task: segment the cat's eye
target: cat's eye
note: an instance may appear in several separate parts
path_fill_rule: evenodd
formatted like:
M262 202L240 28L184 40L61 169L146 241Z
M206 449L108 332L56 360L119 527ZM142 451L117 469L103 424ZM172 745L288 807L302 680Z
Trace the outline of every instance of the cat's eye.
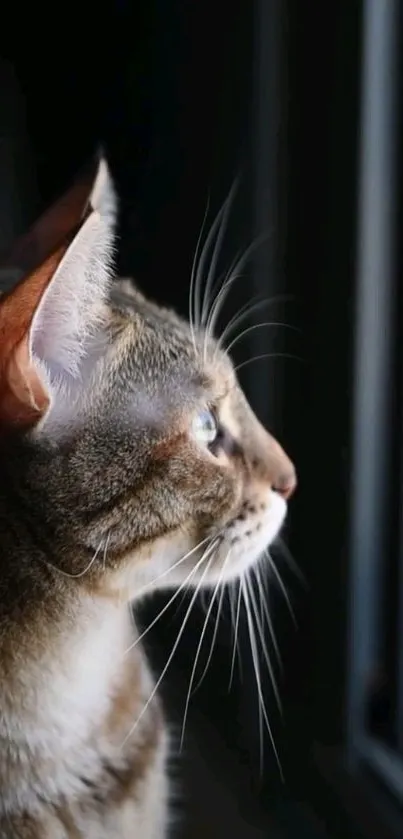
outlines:
M212 444L216 440L218 433L218 424L214 413L208 409L203 409L193 418L192 425L192 430L193 434L199 443L207 446Z

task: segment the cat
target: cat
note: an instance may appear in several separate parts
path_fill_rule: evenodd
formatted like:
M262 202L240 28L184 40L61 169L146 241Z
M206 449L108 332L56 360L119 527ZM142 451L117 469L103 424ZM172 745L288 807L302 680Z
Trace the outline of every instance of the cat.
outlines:
M130 284L112 282L116 198L106 162L101 160L89 207L77 230L34 271L0 299L0 837L9 839L162 839L168 835L168 734L129 606L146 592L167 587L196 587L237 578L257 561L281 529L296 482L295 468L276 440L259 424L239 386L230 360L213 337L147 299Z

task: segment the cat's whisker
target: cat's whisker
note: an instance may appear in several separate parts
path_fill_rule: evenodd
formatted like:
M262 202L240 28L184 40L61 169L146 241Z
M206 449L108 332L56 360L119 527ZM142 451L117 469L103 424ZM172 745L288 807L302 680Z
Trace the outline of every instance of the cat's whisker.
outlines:
M270 352L257 355L247 359L234 367L234 371L237 372L244 367L249 364L264 359L288 359L304 363L304 360L300 357L293 354L280 352Z
M283 322L273 321L264 322L253 324L248 327L241 332L232 340L228 346L226 346L225 351L229 354L232 348L246 335L253 331L257 329L269 327L276 328L283 328L283 329L295 332L300 332L300 330L292 325Z
M254 575L259 592L262 618L263 623L266 621L274 651L279 665L282 669L282 661L280 652L277 641L273 624L267 604L262 581L258 567L255 567L251 569ZM268 556L266 552L264 556Z
M242 598L242 590L241 583L238 583L238 592L236 612L234 634L234 641L232 655L230 676L229 685L229 690L231 690L234 675L235 661L238 652L238 657L240 669L242 672L242 663L238 637L239 626L241 606Z
M132 735L144 715L157 692L164 677L171 663L179 644L187 624L195 602L198 596L200 588L202 587L204 579L209 570L214 559L214 554L209 557L206 567L202 573L195 590L184 618L180 629L177 635L174 645L167 661L160 675L140 713L131 729L124 739L122 746L123 747L127 741ZM198 563L195 569L200 564Z
M258 564L253 570L256 582L256 584L259 596L260 614L261 624L264 628L265 622L265 605L267 605L267 609L269 612L269 606L267 602L268 596L267 590L264 587L260 571L261 571L260 567ZM280 655L277 656L280 664L281 664Z
M269 298L260 299L260 296L256 296L246 303L234 314L225 327L218 340L221 347L227 338L247 317L252 315L252 313L265 306L270 307L276 304L286 302L291 299L291 295L279 295Z
M189 295L189 320L191 333L195 354L197 354L196 340L195 335L196 316L195 287L196 272L198 263L200 247L203 236L210 205L210 196L208 196L206 207L201 227L196 246L191 272Z
M109 546L110 536L110 531L109 531L106 538L103 554L103 570L105 573L106 567L107 551Z
M218 340L221 347L227 337L234 329L238 328L241 323L255 311L270 303L266 300L255 297L243 305L231 318L223 330Z
M208 337L209 336L213 335L216 322L229 291L235 280L241 278L243 274L234 270L230 270L221 278L220 278L216 285L217 290L214 290L214 294L208 315L204 323L202 324L205 328Z
M207 320L206 331L206 338L213 334L215 328L215 324L217 320L228 293L235 280L243 276L242 272L250 256L265 239L267 239L267 234L256 238L244 251L237 254L227 273L223 284L214 297Z
M226 208L233 191L230 192L217 214L214 220L201 250L200 255L196 269L194 288L195 316L195 325L198 329L202 324L202 316L201 312L202 308L201 294L201 290L207 262L210 252L219 233L219 229L226 214ZM206 292L204 292L203 301L203 308L205 303Z
M242 274L234 274L227 280L223 284L213 304L212 309L207 322L204 333L203 358L206 362L208 341L214 336L215 326L222 307L233 283L237 279L243 276ZM215 357L219 348L219 342L217 342L217 347L215 351Z
M168 610L186 587L193 576L205 560L211 556L217 545L217 543L215 542L207 548L203 555L194 566L181 584L176 590L168 602L160 611L150 624L146 628L125 651L126 656L133 648L137 646L148 633Z
M248 635L257 690L258 706L259 745L259 764L261 777L263 773L264 757L263 722L263 707L265 707L261 686L260 665L253 622L249 607L249 603L245 586L246 575L243 576L242 583L242 594L245 607L248 626Z
M51 563L47 559L44 563L50 567L50 568L63 576L67 578L73 579L77 579L82 577L86 575L89 571L93 565L96 560L101 549L103 538L102 537L98 546L93 556L87 566L80 572L73 574L67 572Z
M264 242L268 242L271 234L266 231L266 232L256 236L248 246L242 251L238 251L228 271L228 275L244 267L250 257Z
M188 595L188 591L185 589L181 598L176 608L174 614L174 618L181 609L183 604L185 600ZM200 603L205 612L208 608L207 604L203 600L203 595L206 596L206 592L202 590L200 593ZM220 537L220 533L215 537L216 545L218 545L218 541ZM207 540L212 539L211 537L207 537ZM203 540L204 543L206 540ZM199 543L199 545L203 543ZM195 550L197 549L193 549L193 551Z
M249 633L248 633L254 669L259 702L259 729L262 734L261 718L263 714L264 722L267 730L282 780L284 780L282 768L274 738L273 732L270 724L262 690L260 671L259 658L255 633L248 592L245 582L247 578L243 577L241 581L243 599L244 601ZM261 735L260 742L260 751L261 771L263 768L263 738Z
M155 585L171 573L204 545L209 542L211 542L211 536L206 537L184 555L177 560L173 565L171 565L157 576L144 585L136 594L136 600L154 590Z
M269 561L270 567L275 577L279 587L283 595L285 601L289 610L290 614L295 626L298 627L296 616L287 591L284 582L276 565L275 562L271 556L267 548L265 555Z
M211 289L215 276L225 234L227 229L229 213L231 209L233 202L239 183L239 176L234 181L227 198L223 206L223 210L218 228L214 246L204 290L201 318L201 325L203 325L209 310Z
M241 276L240 272L245 266L252 253L268 238L268 234L266 233L256 237L243 251L238 251L227 271L224 280L224 286L231 285L236 275ZM217 307L218 302L217 297L221 294L222 286L219 291L216 285L217 291L214 289L214 298L209 317L212 315L212 310Z
M263 629L259 617L258 608L252 583L250 578L247 575L245 579L245 584L248 590L250 601L255 619L255 623L260 641L264 658L266 663L275 698L280 712L282 715L283 710L275 673L268 651ZM276 653L279 657L277 642L276 644ZM272 630L270 633L272 642L273 642Z
M290 550L285 542L283 538L278 536L276 541L286 562L291 570L298 579L305 589L308 589L308 584L305 576L299 567L297 563L292 555Z
M173 615L173 619L175 619L182 608L184 603L184 602L188 596L188 591L185 587L185 589L179 602L176 607Z
M218 318L233 284L236 280L244 276L242 273L227 273L221 286L214 298L211 307L204 330L204 339L203 358L206 359L207 345L210 338L214 338L214 335ZM220 345L218 340L216 353Z
M173 617L175 618L183 607L184 602L189 595L189 594L188 590L185 590L176 608L175 609L174 615ZM203 589L200 593L199 601L205 612L207 608L207 606L205 602L203 602L203 597L206 593Z
M225 586L229 601L230 605L230 618L232 630L234 630L235 626L236 604L236 595L238 588L238 578L234 578L230 577L232 578L226 582Z
M225 274L220 286L218 281L212 292L212 302L209 311L207 315L207 319L201 324L204 329L203 356L204 362L206 359L208 342L210 338L214 337L215 327L218 317L230 290L234 282L244 275L240 273L235 273L230 270Z
M235 610L234 589L234 585L233 581L229 581L226 585L226 592L228 595L229 612L232 634L234 637L235 629Z
M218 627L222 608L223 597L225 590L225 585L223 585L223 578L226 565L231 552L229 551L223 564L218 581L211 599L209 609L204 626L204 631L207 627L207 624L211 613L216 601L217 594L220 590L220 595L218 603L218 607L213 635L208 658L202 674L197 684L193 690L193 694L197 692L203 682L209 667L211 660L217 636Z
M193 684L199 658L204 638L212 608L218 591L221 585L221 602L224 590L224 586L222 586L222 579L228 555L227 557L222 568L216 585L210 603L204 622L197 649L193 666L189 683L182 724L182 730L180 743L180 747L182 750L183 745L185 730ZM197 690L201 683L205 674L207 668L206 668L201 679L193 692ZM208 667L210 659L210 657L206 666ZM213 638L212 648L214 644L214 640ZM216 624L217 626L218 618Z
M200 595L200 602L202 607L205 613L207 611L209 604L209 602L207 596L207 591L202 591Z

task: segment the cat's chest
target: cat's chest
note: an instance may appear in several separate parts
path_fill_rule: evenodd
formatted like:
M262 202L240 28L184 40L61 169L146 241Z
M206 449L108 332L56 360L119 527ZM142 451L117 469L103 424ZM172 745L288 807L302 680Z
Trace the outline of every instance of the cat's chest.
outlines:
M115 694L119 689L121 678L127 667L127 651L135 639L127 610L118 610L115 605L106 603L100 608L96 604L77 617L76 624L70 634L51 650L42 663L41 672L34 668L32 674L27 669L26 680L29 689L30 675L32 687L37 690L38 701L35 708L36 724L31 736L48 739L55 735L59 738L59 745L65 748L74 748L76 744L87 740L108 713ZM142 662L132 660L133 678L138 680L139 689L144 678Z
M100 608L86 606L83 618L78 615L72 632L49 650L40 662L30 662L21 673L18 695L14 693L12 703L2 701L2 707L10 706L0 720L0 741L16 743L15 752L0 757L0 774L9 779L8 792L13 799L16 791L27 804L35 788L42 794L67 797L85 794L87 785L103 783L103 769L110 766L110 775L104 789L110 789L115 767L128 772L126 757L135 763L141 761L142 739L150 715L140 716L152 689L152 680L145 660L138 647L128 611L107 603ZM18 768L25 763L24 774ZM141 723L136 727L138 717Z

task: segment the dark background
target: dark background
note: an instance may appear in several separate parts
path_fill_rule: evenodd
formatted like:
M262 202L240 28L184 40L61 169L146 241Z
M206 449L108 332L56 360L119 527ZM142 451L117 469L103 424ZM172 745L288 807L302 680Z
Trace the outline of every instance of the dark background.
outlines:
M280 592L274 590L269 602L285 667L280 683L285 710L282 722L265 679L265 692L285 778L282 784L270 744L266 741L264 774L260 777L256 687L249 653L245 615L242 619L243 680L237 676L231 694L227 693L232 641L226 604L209 673L191 705L186 776L189 783L188 836L219 836L231 828L232 836L256 836L357 837L366 835L361 816L367 805L329 755L340 754L344 744L348 554L347 547L350 474L351 378L354 327L357 170L362 24L362 3L342 0L336 4L240 0L105 2L96 15L88 6L85 25L78 6L43 12L38 4L33 17L17 2L2 34L0 99L3 247L22 231L70 185L101 139L105 146L120 197L119 271L134 277L147 293L187 313L190 270L209 192L212 220L239 172L241 179L222 255L223 267L259 233L269 234L250 265L250 274L236 283L229 308L235 310L255 292L277 299L268 314L299 328L299 334L255 330L236 352L240 360L262 352L285 352L299 358L273 359L245 365L241 379L257 411L279 437L299 468L300 488L291 507L286 540L309 585L301 586L280 555L278 561L298 618L296 632ZM195 610L166 684L166 702L174 719L180 719L204 614L202 607ZM167 659L187 604L169 614L152 635L150 647L158 671ZM165 601L154 599L141 617L147 621ZM277 295L289 295L285 304Z

